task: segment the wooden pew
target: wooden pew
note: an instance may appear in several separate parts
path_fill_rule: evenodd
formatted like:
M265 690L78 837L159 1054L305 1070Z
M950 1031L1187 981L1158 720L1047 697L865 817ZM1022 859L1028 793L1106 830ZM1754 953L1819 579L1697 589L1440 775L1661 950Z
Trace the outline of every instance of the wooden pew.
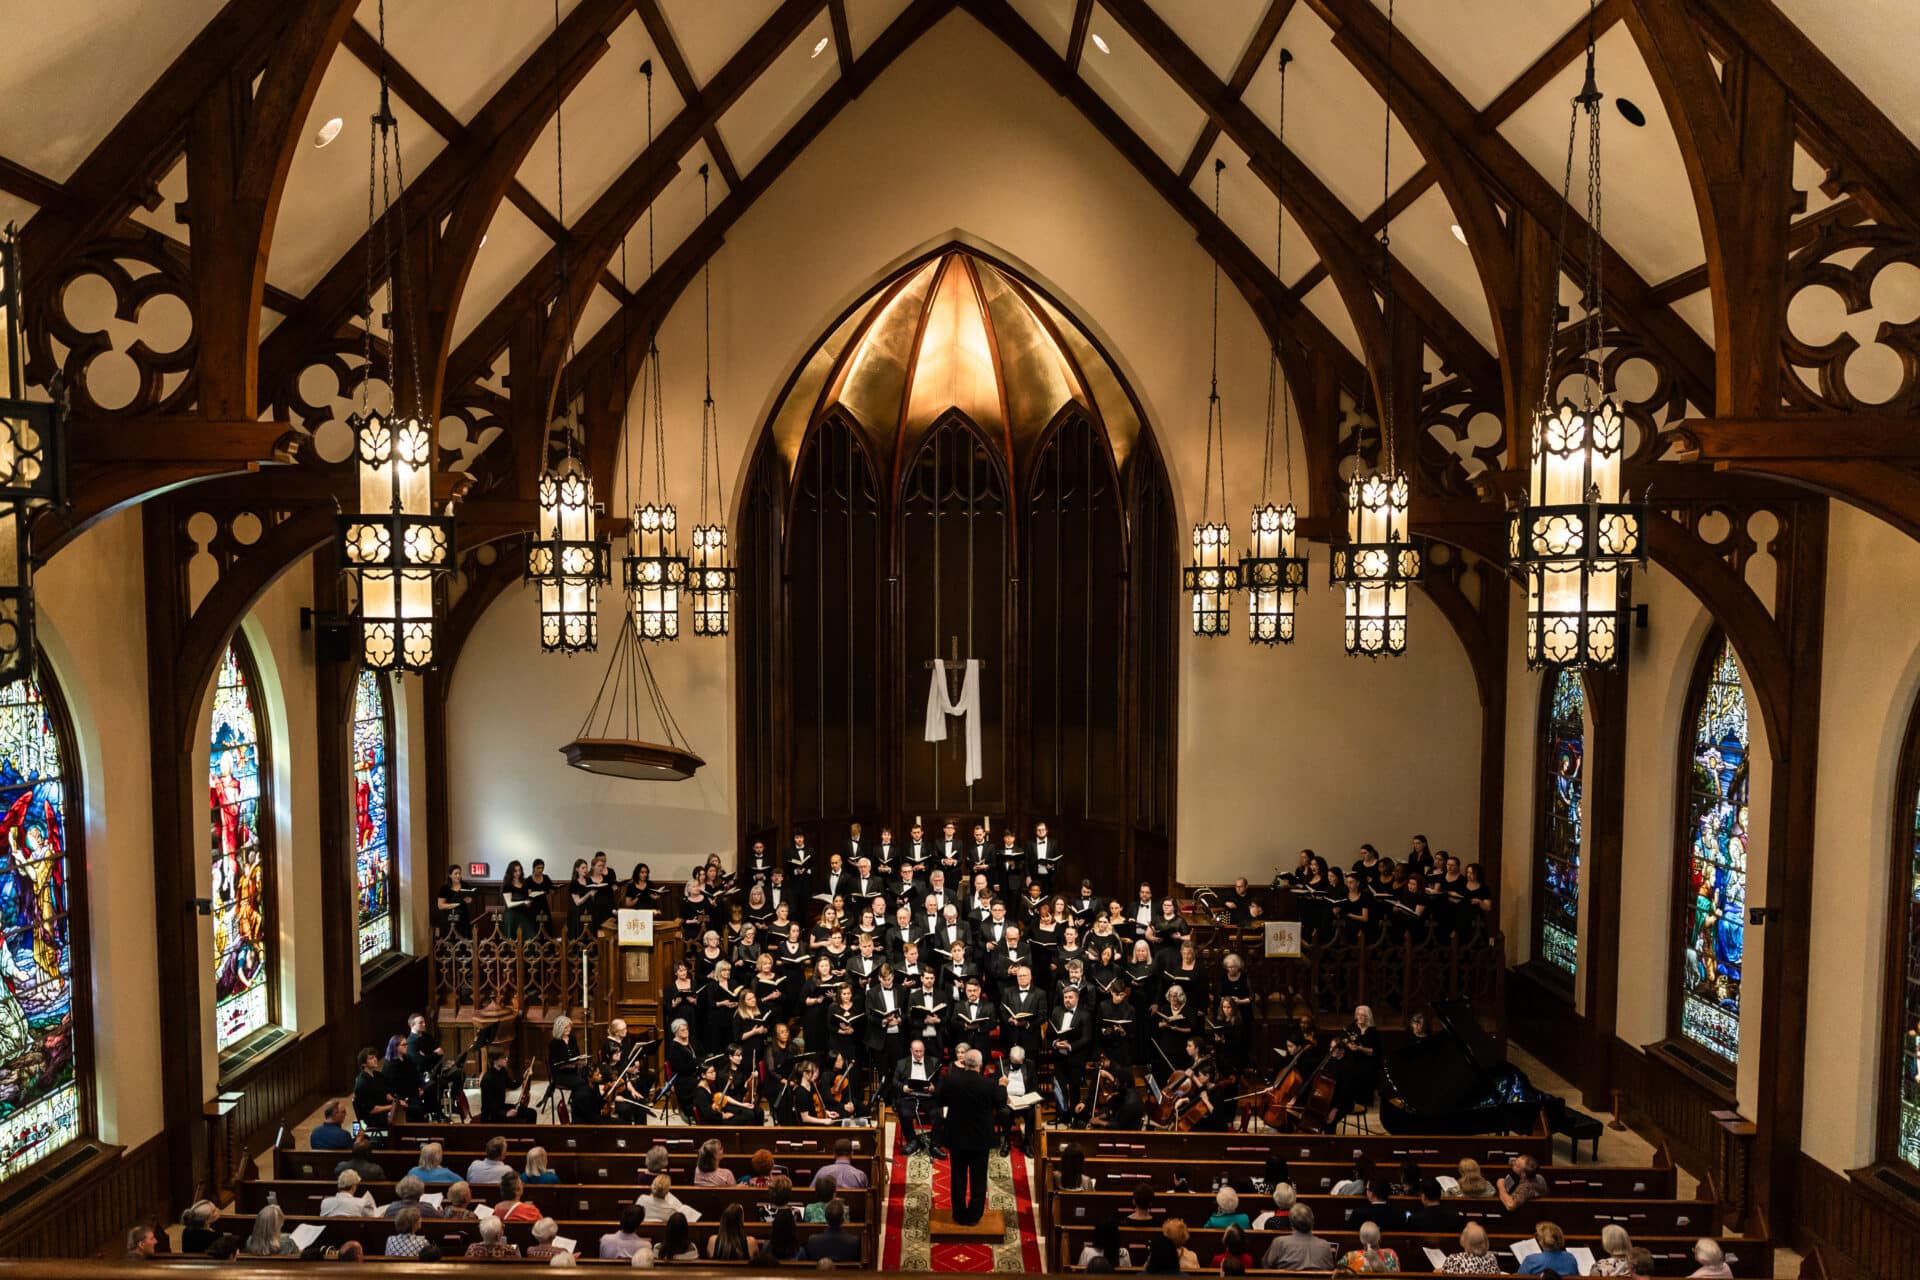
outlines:
M1646 1200L1578 1199L1550 1196L1509 1211L1496 1199L1452 1199L1445 1206L1480 1224L1492 1235L1530 1233L1542 1220L1557 1223L1567 1235L1598 1235L1607 1224L1621 1225L1631 1234L1717 1236L1721 1228L1720 1207L1714 1200ZM1053 1221L1065 1224L1094 1224L1124 1215L1131 1208L1130 1193L1117 1191L1053 1191ZM1198 1228L1217 1210L1212 1192L1157 1193L1154 1204L1166 1214ZM1363 1197L1307 1196L1297 1199L1313 1210L1317 1222L1332 1228L1344 1222L1348 1212L1366 1203ZM1243 1196L1240 1210L1253 1217L1272 1208L1271 1203ZM1393 1197L1389 1203L1400 1213L1420 1206L1419 1199Z
M1424 1164L1456 1164L1462 1158L1475 1159L1492 1174L1506 1166L1515 1155L1531 1155L1543 1166L1551 1162L1551 1139L1543 1123L1529 1135L1442 1136L1362 1134L1187 1133L1099 1129L1077 1130L1043 1129L1040 1147L1042 1159L1057 1159L1060 1147L1069 1141L1080 1145L1088 1158L1145 1159L1164 1163L1203 1166L1219 1161L1264 1161L1269 1154L1283 1156L1290 1162L1333 1162L1348 1165L1364 1154L1384 1170L1393 1170L1408 1153Z
M556 1153L549 1157L549 1168L565 1183L619 1182L637 1185L645 1166L645 1151L616 1154L594 1153ZM273 1177L294 1180L332 1180L335 1168L347 1153L278 1149L273 1152ZM776 1163L795 1183L810 1182L816 1171L834 1162L831 1153L796 1157L776 1156ZM398 1180L418 1163L418 1150L373 1152L370 1158L387 1174L387 1180ZM877 1184L885 1182L885 1162L875 1153L854 1156L851 1162ZM694 1159L690 1153L670 1158L669 1172L676 1182L692 1183ZM743 1180L751 1173L751 1152L733 1152L723 1157L721 1164ZM482 1153L478 1151L449 1151L444 1154L444 1166L462 1174ZM510 1153L508 1161L518 1173L524 1169L524 1152Z
M386 1219L287 1217L284 1229L291 1233L296 1227L311 1224L325 1228L317 1243L335 1247L349 1240L358 1240L368 1255L383 1255L388 1237L393 1233L393 1223ZM423 1219L419 1232L440 1247L447 1258L457 1257L479 1238L477 1220ZM618 1229L617 1221L557 1219L560 1237L574 1240L584 1255L597 1258L599 1237ZM878 1221L870 1221L845 1228L862 1241L861 1267L873 1268L877 1257ZM253 1217L244 1213L222 1217L221 1228L245 1239L253 1228ZM524 1249L533 1243L530 1221L506 1224L506 1240ZM703 1252L718 1223L704 1218L689 1228L694 1241ZM757 1242L768 1234L771 1225L749 1221L744 1225L748 1236ZM665 1223L644 1223L639 1232L656 1241L664 1235ZM801 1241L826 1228L821 1224L802 1224L798 1228Z
M1546 1166L1539 1169L1557 1195L1577 1195L1586 1198L1676 1199L1677 1175L1671 1163L1651 1166ZM1138 1159L1089 1158L1083 1167L1101 1189L1129 1189L1143 1181L1160 1190L1170 1186L1173 1169L1185 1169L1192 1178L1210 1183L1213 1175L1225 1173L1246 1199L1253 1179L1264 1176L1264 1162L1210 1160L1199 1166L1187 1161L1146 1161ZM1329 1194L1334 1186L1353 1177L1351 1162L1291 1162L1289 1172L1291 1182L1300 1195ZM1422 1163L1422 1176L1452 1176L1458 1171L1456 1163ZM1398 1165L1381 1167L1382 1176L1397 1177Z
M1773 1276L1773 1246L1764 1232L1735 1237L1721 1237L1731 1270L1738 1277L1768 1278ZM1702 1232L1680 1236L1634 1236L1634 1244L1653 1252L1658 1275L1685 1276L1695 1268L1690 1251ZM1449 1253L1458 1250L1457 1236L1425 1236L1398 1232L1383 1233L1383 1245L1394 1249L1407 1267L1424 1266L1423 1245ZM1066 1271L1092 1239L1094 1224L1058 1224L1052 1238L1056 1251L1052 1266ZM1121 1222L1120 1241L1137 1267L1160 1228L1150 1224ZM1191 1231L1188 1246L1204 1264L1222 1251L1223 1230L1196 1229ZM1503 1259L1503 1269L1510 1272L1515 1263L1510 1247L1516 1240L1531 1239L1531 1233L1506 1232L1489 1236L1492 1247ZM1258 1263L1270 1243L1285 1232L1259 1231L1245 1233L1245 1247ZM1315 1230L1342 1252L1359 1247L1356 1234L1342 1229ZM1600 1250L1598 1235L1568 1234L1568 1245Z
M583 1220L616 1220L641 1191L640 1187L610 1184L540 1184L526 1188L524 1197L549 1216ZM236 1189L236 1212L254 1214L269 1203L269 1195L290 1216L319 1217L321 1202L336 1192L334 1181L276 1180L246 1183ZM766 1188L747 1186L723 1187L678 1185L671 1192L707 1219L717 1220L728 1204L741 1203L750 1218L758 1218L758 1207L766 1198ZM844 1190L837 1193L847 1207L849 1224L878 1217L878 1189L870 1187L862 1190ZM393 1183L361 1183L360 1192L371 1193L382 1207L396 1198ZM832 1193L816 1194L808 1185L795 1185L792 1200L796 1206L832 1198ZM496 1188L484 1185L472 1188L476 1202L492 1202Z
M511 1156L538 1144L550 1152L644 1152L658 1143L673 1153L691 1155L709 1138L719 1138L728 1151L770 1149L779 1158L806 1155L824 1155L830 1160L837 1141L850 1140L855 1155L876 1150L880 1133L873 1127L804 1126L572 1125L487 1125L482 1124L409 1122L393 1126L383 1147L414 1149L427 1142L440 1142L444 1147L479 1150L494 1136L505 1138Z

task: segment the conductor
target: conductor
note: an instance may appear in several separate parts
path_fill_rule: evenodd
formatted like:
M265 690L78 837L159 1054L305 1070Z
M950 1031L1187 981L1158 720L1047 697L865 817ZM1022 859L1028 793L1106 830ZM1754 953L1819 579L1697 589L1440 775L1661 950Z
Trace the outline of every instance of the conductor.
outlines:
M935 1096L945 1118L946 1145L949 1151L951 1196L953 1219L957 1225L968 1226L978 1224L986 1208L989 1152L997 1143L993 1116L1000 1102L1000 1091L982 1073L983 1058L979 1050L968 1050L945 1075Z

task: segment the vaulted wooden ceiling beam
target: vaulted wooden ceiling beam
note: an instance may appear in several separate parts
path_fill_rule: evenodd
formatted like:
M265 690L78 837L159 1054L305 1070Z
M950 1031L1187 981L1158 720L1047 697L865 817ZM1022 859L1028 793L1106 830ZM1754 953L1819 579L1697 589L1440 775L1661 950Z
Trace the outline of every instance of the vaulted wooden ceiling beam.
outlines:
M1065 57L1069 70L1074 74L1078 75L1088 37L1094 0L1076 0L1069 32L1068 44Z
M740 184L740 176L717 129L718 113L703 112L701 91L656 0L636 0L635 7L684 104L683 109L697 111L710 116L710 122L701 135L717 168L730 190ZM844 11L840 22L844 27Z
M404 224L393 229L395 237L438 226L472 186L477 173L506 170L507 183L561 99L608 50L607 36L629 12L630 0L582 0L564 20L558 33L550 34L474 116L461 137L453 141L408 185L404 193ZM370 236L386 236L384 222L357 239L308 291L304 308L287 318L262 345L263 384L270 386L295 375L316 346L326 341L365 306ZM392 264L380 262L373 265L375 287L384 283Z
M829 0L829 11L834 41L841 74L845 76L852 73L855 58L845 0Z
M825 0L785 0L702 90L699 108L680 111L570 229L567 287L570 297L554 307L555 314L580 315L595 279L647 207L678 170L680 159L798 36L820 10ZM484 374L508 345L520 316L545 308L554 298L557 274L554 252L543 256L456 348L449 362L449 383L457 386ZM553 385L568 336L549 337L542 356L545 371L515 368L515 379L526 379L525 386ZM547 409L529 408L543 418Z
M1267 58L1281 29L1294 7L1296 0L1272 0L1260 21L1227 82L1229 93L1238 101ZM1210 117L1203 126L1200 136L1179 172L1181 183L1190 185L1219 137L1221 127Z

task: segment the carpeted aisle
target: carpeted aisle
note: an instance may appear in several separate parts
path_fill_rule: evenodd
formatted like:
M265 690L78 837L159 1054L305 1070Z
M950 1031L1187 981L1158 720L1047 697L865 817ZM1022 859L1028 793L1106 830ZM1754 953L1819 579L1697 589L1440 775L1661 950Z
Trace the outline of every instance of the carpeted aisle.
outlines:
M928 1229L932 1209L951 1207L947 1161L934 1162L923 1154L905 1158L905 1144L895 1127L882 1262L885 1270L952 1272L1040 1272L1041 1259L1026 1163L1018 1149L1005 1159L995 1155L990 1159L988 1208L1001 1211L1009 1224L1008 1236L996 1245L968 1243L930 1243Z

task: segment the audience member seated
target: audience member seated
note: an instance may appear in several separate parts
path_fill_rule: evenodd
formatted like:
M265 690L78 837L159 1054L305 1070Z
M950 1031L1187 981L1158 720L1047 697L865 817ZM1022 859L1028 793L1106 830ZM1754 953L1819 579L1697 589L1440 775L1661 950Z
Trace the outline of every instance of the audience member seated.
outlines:
M243 1242L238 1236L231 1233L221 1233L207 1246L206 1254L209 1259L224 1261L233 1259L239 1252Z
M324 1198L320 1205L320 1217L373 1217L378 1211L372 1192L361 1193L357 1190L362 1181L359 1174L348 1168L337 1176L335 1194ZM200 1252L204 1246L197 1248L186 1244L183 1238L183 1248L190 1252Z
M617 1231L603 1234L599 1239L598 1256L603 1259L619 1259L630 1260L644 1241L639 1232L641 1224L648 1219L646 1212L637 1204L629 1207L622 1215ZM667 1214L657 1220L664 1221Z
M469 1185L463 1180L452 1183L443 1194L442 1211L444 1217L450 1219L472 1219L476 1216L471 1208L472 1193Z
M505 1240L505 1228L499 1217L491 1217L481 1220L479 1226L479 1240L468 1246L464 1256L471 1258L496 1260L501 1259L519 1259L520 1252L517 1246Z
M687 1206L672 1194L670 1175L663 1173L654 1177L648 1191L636 1200L635 1207L642 1211L646 1222L665 1222L674 1212L686 1212Z
M717 1139L709 1139L699 1148L693 1182L695 1186L735 1186L737 1181L734 1174L720 1163L724 1151L723 1144Z
M181 1216L182 1233L181 1242L182 1253L204 1253L219 1233L213 1229L220 1216L219 1206L208 1200L197 1200Z
M548 1184L559 1183L558 1173L549 1168L549 1154L543 1146L536 1146L529 1149L526 1155L522 1181L527 1184Z
M394 1217L394 1229L385 1246L385 1255L391 1257L419 1257L431 1242L418 1231L421 1221L421 1212L418 1207L409 1206L402 1209Z
M1076 1143L1068 1143L1063 1147L1055 1164L1057 1187L1063 1191L1090 1191L1095 1189L1095 1179L1084 1173L1085 1151Z
M256 1213L252 1232L244 1247L244 1253L254 1256L298 1256L299 1248L290 1235L284 1232L284 1211L276 1204L269 1204Z
M1381 1244L1382 1234L1380 1223L1370 1220L1359 1225L1357 1233L1360 1247L1347 1253L1340 1264L1356 1275L1398 1272L1400 1268L1397 1253Z
M417 1178L424 1184L451 1184L461 1180L457 1172L443 1166L443 1146L439 1143L426 1143L421 1146L419 1153L419 1163L409 1171L409 1175Z
M425 1193L425 1186L417 1176L409 1174L395 1184L396 1199L385 1208L382 1216L396 1220L402 1211L411 1208L423 1217L437 1218L443 1216L440 1208L424 1203L421 1198Z
M1459 1163L1456 1178L1456 1186L1446 1191L1447 1196L1465 1198L1491 1198L1497 1196L1496 1188L1485 1178L1477 1161L1464 1157Z
M465 1181L476 1186L497 1184L503 1174L512 1171L504 1159L507 1148L506 1138L497 1135L487 1141L483 1157L470 1163Z
M1548 1183L1537 1173L1537 1161L1531 1155L1516 1155L1512 1160L1509 1173L1500 1180L1497 1189L1501 1204L1510 1211L1517 1209L1532 1200L1548 1194Z
M348 1151L354 1147L354 1137L343 1123L346 1117L346 1104L340 1100L332 1100L327 1103L322 1112L322 1123L313 1130L309 1138L309 1149L317 1151Z
M1443 1204L1442 1189L1437 1179L1425 1178L1418 1183L1418 1192L1421 1202L1419 1207L1407 1212L1405 1219L1405 1229L1411 1232L1430 1234L1453 1233L1463 1225L1462 1216L1458 1211Z
M744 1229L744 1207L737 1202L728 1204L723 1210L715 1232L708 1242L708 1257L716 1261L748 1261L753 1253L751 1243Z
M844 1230L845 1204L836 1197L827 1203L824 1213L826 1229L810 1236L803 1247L802 1256L811 1261L829 1260L836 1264L859 1262L862 1252L860 1239ZM865 1186L865 1176L861 1174L861 1185Z
M1264 1211L1254 1218L1251 1225L1253 1230L1279 1230L1285 1228L1290 1212L1296 1202L1296 1192L1291 1183L1282 1180L1272 1183L1272 1209Z
M800 1260L804 1256L800 1243L795 1216L791 1209L783 1208L774 1214L766 1241L754 1255L753 1261L757 1263L776 1264Z
M769 1186L774 1177L775 1162L772 1152L764 1147L755 1151L751 1158L751 1172L748 1180L748 1185L763 1187Z
M1385 1178L1375 1178L1366 1189L1367 1202L1349 1211L1346 1216L1346 1228L1352 1231L1369 1222L1378 1224L1384 1228L1399 1229L1405 1221L1405 1213L1390 1204L1391 1185Z
M1721 1245L1715 1240L1704 1238L1697 1241L1693 1251L1693 1259L1700 1265L1690 1273L1691 1277L1702 1277L1711 1280L1722 1280L1732 1277L1733 1273L1727 1263Z
M337 1252L335 1260L345 1263L358 1264L364 1262L364 1247L360 1241L347 1241L340 1246Z
M555 1246L553 1242L558 1236L559 1227L557 1221L551 1218L541 1217L534 1224L531 1231L535 1243L525 1250L524 1257L529 1260L540 1261L550 1260L558 1254L568 1252Z
M358 1174L362 1181L384 1181L387 1175L384 1167L373 1158L374 1148L370 1139L364 1136L355 1140L350 1154L336 1165L333 1171L335 1175L350 1169Z
M1230 1186L1223 1186L1216 1192L1215 1211L1204 1223L1206 1229L1220 1229L1237 1226L1243 1230L1251 1228L1250 1216L1240 1210L1238 1193Z
M1491 1252L1490 1243L1485 1229L1478 1222L1470 1222L1462 1231L1459 1238L1460 1249L1444 1258L1439 1270L1444 1274L1457 1275L1497 1275L1501 1273L1500 1259Z
M1538 1275L1550 1272L1560 1276L1576 1276L1580 1274L1579 1261L1566 1249L1564 1234L1555 1223L1542 1222L1535 1227L1534 1238L1539 1250L1518 1263L1516 1275Z
M673 1213L667 1220L663 1238L655 1255L658 1259L668 1262L698 1261L700 1257L699 1249L692 1240L688 1221L684 1213ZM738 1205L729 1205L729 1210L737 1209ZM723 1214L722 1231L725 1227L725 1219Z
M128 1231L125 1260L131 1262L147 1261L154 1256L158 1248L158 1236L151 1225L142 1223L135 1226Z
M1116 1220L1096 1224L1091 1235L1091 1242L1083 1247L1075 1264L1084 1269L1090 1268L1096 1258L1105 1259L1110 1269L1131 1268L1133 1264L1129 1251L1120 1245L1120 1229Z
M1353 1176L1335 1184L1331 1193L1338 1196L1357 1196L1364 1195L1368 1186L1376 1178L1374 1160L1364 1155L1356 1157L1353 1167Z
M1142 1268L1142 1275L1179 1275L1183 1269L1179 1247L1164 1228L1162 1233L1150 1241L1147 1255ZM1169 1222L1166 1226L1170 1227L1174 1224Z
M1197 1257L1188 1244L1190 1237L1190 1230L1187 1223L1177 1218L1171 1218L1162 1226L1162 1235L1171 1241L1177 1254L1180 1267L1184 1270L1197 1270L1199 1265Z
M1631 1277L1633 1273L1631 1256L1633 1247L1629 1233L1616 1223L1609 1223L1602 1228L1599 1252L1603 1255L1597 1259L1588 1274L1592 1276L1617 1277Z
M1243 1271L1251 1267L1253 1259L1247 1248L1243 1231L1238 1225L1228 1227L1223 1235L1221 1252L1216 1254L1209 1263L1216 1268L1224 1267L1229 1261L1237 1262Z
M835 1157L833 1164L824 1167L816 1173L812 1185L817 1191L825 1184L830 1184L833 1189L863 1190L869 1188L868 1174L851 1163L852 1145L850 1140L842 1138L836 1141L834 1149Z
M542 1216L541 1211L534 1205L524 1200L524 1190L520 1178L510 1171L501 1177L496 1200L493 1205L494 1214L506 1222L525 1221L538 1221Z
M1274 1240L1263 1255L1259 1266L1269 1270L1330 1270L1334 1264L1335 1248L1331 1243L1314 1235L1314 1214L1309 1206L1296 1203L1288 1214L1289 1233Z

